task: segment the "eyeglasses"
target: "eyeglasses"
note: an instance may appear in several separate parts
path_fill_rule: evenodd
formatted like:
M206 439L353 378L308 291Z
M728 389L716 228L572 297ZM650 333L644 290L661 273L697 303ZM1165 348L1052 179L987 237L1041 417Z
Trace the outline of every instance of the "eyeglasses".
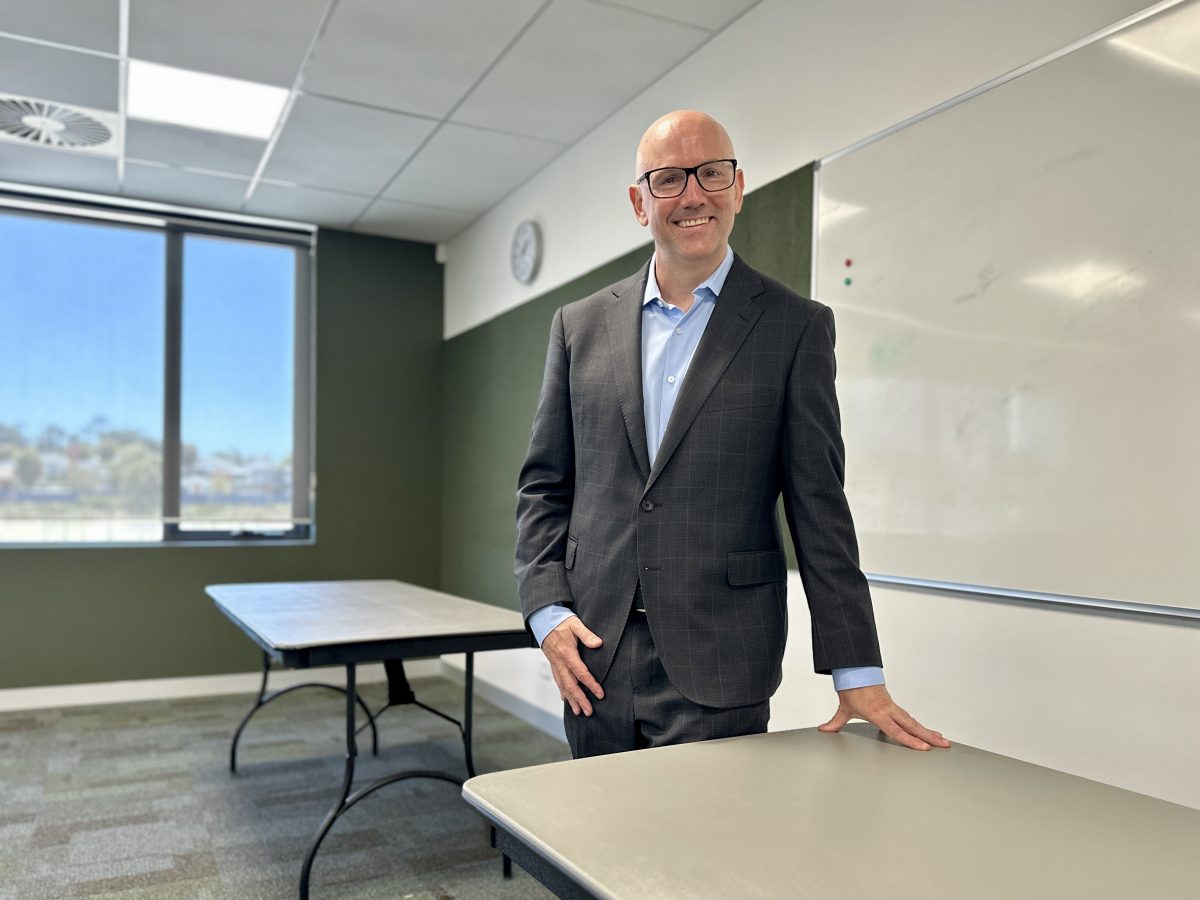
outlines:
M701 188L707 192L717 192L730 188L734 182L737 166L737 159L712 160L690 168L676 167L668 167L649 170L641 175L636 181L645 181L652 196L661 199L674 198L684 193L689 175L694 177Z

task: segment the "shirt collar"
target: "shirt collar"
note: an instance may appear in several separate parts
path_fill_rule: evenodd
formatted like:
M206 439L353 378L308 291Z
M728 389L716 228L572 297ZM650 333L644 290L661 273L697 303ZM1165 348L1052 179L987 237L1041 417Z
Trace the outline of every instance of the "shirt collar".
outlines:
M699 294L703 291L708 291L715 298L719 296L733 263L734 255L732 249L727 245L726 253L722 262L710 276L693 289L693 295ZM642 305L661 299L661 293L655 277L655 269L656 253L650 263Z

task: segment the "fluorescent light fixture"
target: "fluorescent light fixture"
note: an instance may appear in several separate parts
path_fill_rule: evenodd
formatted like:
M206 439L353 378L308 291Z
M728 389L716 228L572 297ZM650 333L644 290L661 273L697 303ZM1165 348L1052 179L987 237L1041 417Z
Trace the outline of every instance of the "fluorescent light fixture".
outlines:
M1143 279L1119 268L1093 261L1086 261L1082 263L1023 278L1023 283L1075 300L1094 301L1110 296L1126 295L1142 287L1145 283Z
M1164 14L1156 16L1137 26L1122 31L1108 39L1112 45L1153 64L1195 77L1200 77L1200 8L1192 3Z
M127 117L267 140L274 130L289 95L289 89L172 67L130 58L128 76Z
M822 231L856 215L864 211L864 207L845 202L835 200L822 196L820 202L818 220L819 227Z

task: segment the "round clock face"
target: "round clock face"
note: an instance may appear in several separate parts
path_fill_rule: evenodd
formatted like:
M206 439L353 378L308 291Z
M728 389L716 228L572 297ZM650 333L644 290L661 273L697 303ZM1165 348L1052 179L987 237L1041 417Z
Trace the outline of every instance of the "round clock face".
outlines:
M534 281L541 258L542 251L540 230L535 222L528 220L519 225L514 233L510 253L511 267L514 277L523 284L528 284Z

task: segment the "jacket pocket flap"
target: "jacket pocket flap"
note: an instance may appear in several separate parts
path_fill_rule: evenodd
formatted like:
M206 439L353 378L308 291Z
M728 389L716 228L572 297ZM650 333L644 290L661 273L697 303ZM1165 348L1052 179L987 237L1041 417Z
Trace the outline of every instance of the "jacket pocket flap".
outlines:
M727 392L711 397L707 408L711 411L717 411L766 406L774 403L776 392L774 388L756 390Z
M743 586L763 583L787 581L786 558L783 550L762 550L743 552L729 553L727 557L728 563L728 581L731 586Z
M573 568L577 551L578 544L577 540L568 536L566 546L564 561L564 565L565 569L570 570Z

